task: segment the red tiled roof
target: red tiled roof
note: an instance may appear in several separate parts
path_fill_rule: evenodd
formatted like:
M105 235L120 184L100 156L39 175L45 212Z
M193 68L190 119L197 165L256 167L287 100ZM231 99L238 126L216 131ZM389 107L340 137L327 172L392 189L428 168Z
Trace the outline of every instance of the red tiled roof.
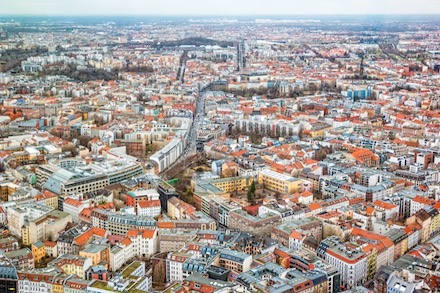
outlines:
M293 230L290 235L289 238L293 238L297 240L301 240L306 236L301 233L295 230Z
M151 239L155 236L156 230L135 229L134 229L130 229L127 233L127 237L132 238L140 236L146 239L146 238Z
M138 204L141 209L144 208L156 207L160 207L161 205L160 200L153 200L151 201L139 201Z
M373 205L380 207L384 209L388 209L386 210L392 209L398 207L397 205L382 201L383 200L378 200L374 202L373 201Z
M101 237L105 237L106 233L106 230L101 228L95 227L92 228L82 234L78 236L74 239L74 243L78 245L79 246L85 245L93 235L95 235Z
M321 205L320 203L311 203L313 204L309 204L310 211L311 210L317 210L323 207Z
M372 207L367 207L366 210L366 214L369 215L373 215L374 211L374 208Z
M83 204L79 201L71 198L66 198L63 203L63 205L69 205L77 207L81 206Z
M432 204L432 200L431 200L426 197L421 196L417 195L416 195L413 200L415 202L416 202L426 205L430 205Z
M45 242L44 240L44 245L49 247L53 247L57 246L57 243L55 242L46 240Z

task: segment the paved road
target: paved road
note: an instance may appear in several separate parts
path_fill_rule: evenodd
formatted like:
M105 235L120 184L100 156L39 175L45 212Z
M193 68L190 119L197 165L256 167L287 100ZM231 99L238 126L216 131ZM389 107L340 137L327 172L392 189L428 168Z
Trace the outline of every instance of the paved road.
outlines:
M237 70L240 71L245 67L244 60L244 42L243 40L239 40L237 46Z
M183 83L184 83L184 79L186 67L186 63L189 58L188 56L188 52L186 50L182 55L180 59L180 66L177 75L177 79Z
M194 119L189 131L188 142L183 152L183 155L177 160L169 167L162 172L162 176L166 177L166 173L170 170L178 167L182 167L181 164L183 162L187 159L193 156L197 153L196 146L197 134L197 130L202 126L205 115L205 108L204 110L206 90L202 90L199 94L196 100L196 109L194 115ZM179 173L175 171L177 170L172 170L174 174Z

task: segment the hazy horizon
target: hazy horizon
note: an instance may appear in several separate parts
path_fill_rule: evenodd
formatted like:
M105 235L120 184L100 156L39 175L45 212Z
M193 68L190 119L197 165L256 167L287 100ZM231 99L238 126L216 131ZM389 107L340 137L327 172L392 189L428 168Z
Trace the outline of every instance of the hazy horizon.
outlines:
M312 0L308 1L288 0L225 0L221 1L191 0L165 0L161 1L133 0L78 0L74 1L70 0L0 0L2 8L0 15L5 16L171 16L251 16L290 16L373 15L440 15L440 2L436 0L419 0L415 1L401 0L366 0L362 1L352 0Z

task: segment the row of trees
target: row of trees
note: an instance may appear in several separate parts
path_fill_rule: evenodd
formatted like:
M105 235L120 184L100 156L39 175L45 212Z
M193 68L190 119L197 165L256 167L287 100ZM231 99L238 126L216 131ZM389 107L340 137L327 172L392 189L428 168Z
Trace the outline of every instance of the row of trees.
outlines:
M67 64L66 66L62 67L45 68L43 72L39 74L43 76L50 75L64 75L71 78L79 81L84 82L95 80L106 80L104 81L114 80L118 79L118 72L113 71L109 71L101 69L95 69L83 70L79 71L76 64Z
M21 65L21 62L25 60L30 57L39 55L47 52L47 49L42 47L37 46L37 47L29 49L18 48L10 49L3 51L0 55L0 72L5 72L15 68Z
M84 82L98 80L103 80L107 81L114 80L119 80L119 72L137 72L150 73L155 72L153 68L149 66L135 66L133 65L126 68L120 69L114 69L110 71L102 69L90 68L85 69L87 70L78 70L76 64L68 64L57 67L45 68L43 72L39 74L43 76L50 75L63 75L79 81Z

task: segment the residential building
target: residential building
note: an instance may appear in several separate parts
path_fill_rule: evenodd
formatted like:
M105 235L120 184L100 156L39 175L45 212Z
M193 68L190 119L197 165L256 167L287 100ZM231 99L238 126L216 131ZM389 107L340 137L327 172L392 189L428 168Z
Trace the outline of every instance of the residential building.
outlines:
M157 212L157 200L158 202L160 196L158 192L154 189L137 189L139 190L135 190L127 192L126 201L126 205L129 206L133 206L135 209L136 214L141 215L138 211L138 204L142 202L150 202L148 205L143 207L143 212L145 212L145 210L151 210L150 212L154 214L155 213ZM153 207L154 205L154 208L148 209L148 207ZM160 214L160 209L159 212Z
M11 234L16 236L22 239L22 227L30 221L37 219L47 214L53 210L53 208L42 204L33 203L23 204L24 205L14 206L8 207L7 214L7 218L9 230Z
M341 285L343 288L350 289L363 284L367 281L367 255L359 245L350 243L343 243L336 237L332 236L322 241L318 249L318 256L337 268L341 275Z
M252 256L247 254L227 249L225 249L220 252L218 265L222 267L230 270L237 273L240 273L248 271L251 268Z
M183 252L170 252L167 257L166 266L167 281L173 282L174 281L183 281L183 265L187 259L191 258L192 257L188 254Z
M122 270L120 274L115 276L108 281L102 280L93 280L87 287L87 293L103 293L124 292L133 293L152 292L150 291L152 284L151 273L147 272L145 263L140 261L134 261Z
M15 267L19 270L33 269L35 266L35 261L33 257L32 252L29 248L22 248L22 249L6 252L5 255Z
M46 253L45 246L43 242L39 240L31 245L32 253L34 259L37 263L41 261L46 255Z
M268 213L260 217L258 216L253 216L249 214L243 210L235 210L230 212L228 222L228 228L232 229L236 229L237 231L248 232L255 234L255 235L266 236L270 235L272 228L277 225L281 223L281 216L269 213Z
M64 230L68 223L72 222L72 216L68 213L57 210L53 210L48 213L38 218L32 220L24 224L22 228L22 240L23 244L28 245L37 241L54 240L57 236L59 232Z
M5 252L11 251L19 249L20 246L19 243L16 238L15 238L11 236L7 236L5 237L1 237L0 240L0 250L4 251Z
M133 229L128 231L127 236L132 243L133 255L137 257L144 258L148 258L155 254L158 250L158 230L155 229L151 230L143 230Z
M0 292L10 293L11 292L22 292L19 289L18 280L18 276L16 268L12 262L3 254L5 253L0 253Z
M76 255L67 254L63 254L48 264L48 267L53 267L59 269L63 273L67 275L76 275L82 279L86 279L86 272L92 265L92 259L83 257Z
M114 214L109 216L107 224L107 228L110 233L116 235L126 235L130 229L155 229L156 225L156 221L152 218L147 216L125 215L121 214Z
M297 192L302 192L302 180L297 178L292 177L288 175L283 174L270 170L262 170L259 174L258 179L258 183L266 188L283 194L287 193L288 194L293 194Z
M91 259L92 261L92 265L95 266L99 264L103 264L105 266L103 267L108 267L109 259L109 253L110 249L109 249L108 245L104 245L91 243L86 246L81 250L79 252L79 256L85 258Z

